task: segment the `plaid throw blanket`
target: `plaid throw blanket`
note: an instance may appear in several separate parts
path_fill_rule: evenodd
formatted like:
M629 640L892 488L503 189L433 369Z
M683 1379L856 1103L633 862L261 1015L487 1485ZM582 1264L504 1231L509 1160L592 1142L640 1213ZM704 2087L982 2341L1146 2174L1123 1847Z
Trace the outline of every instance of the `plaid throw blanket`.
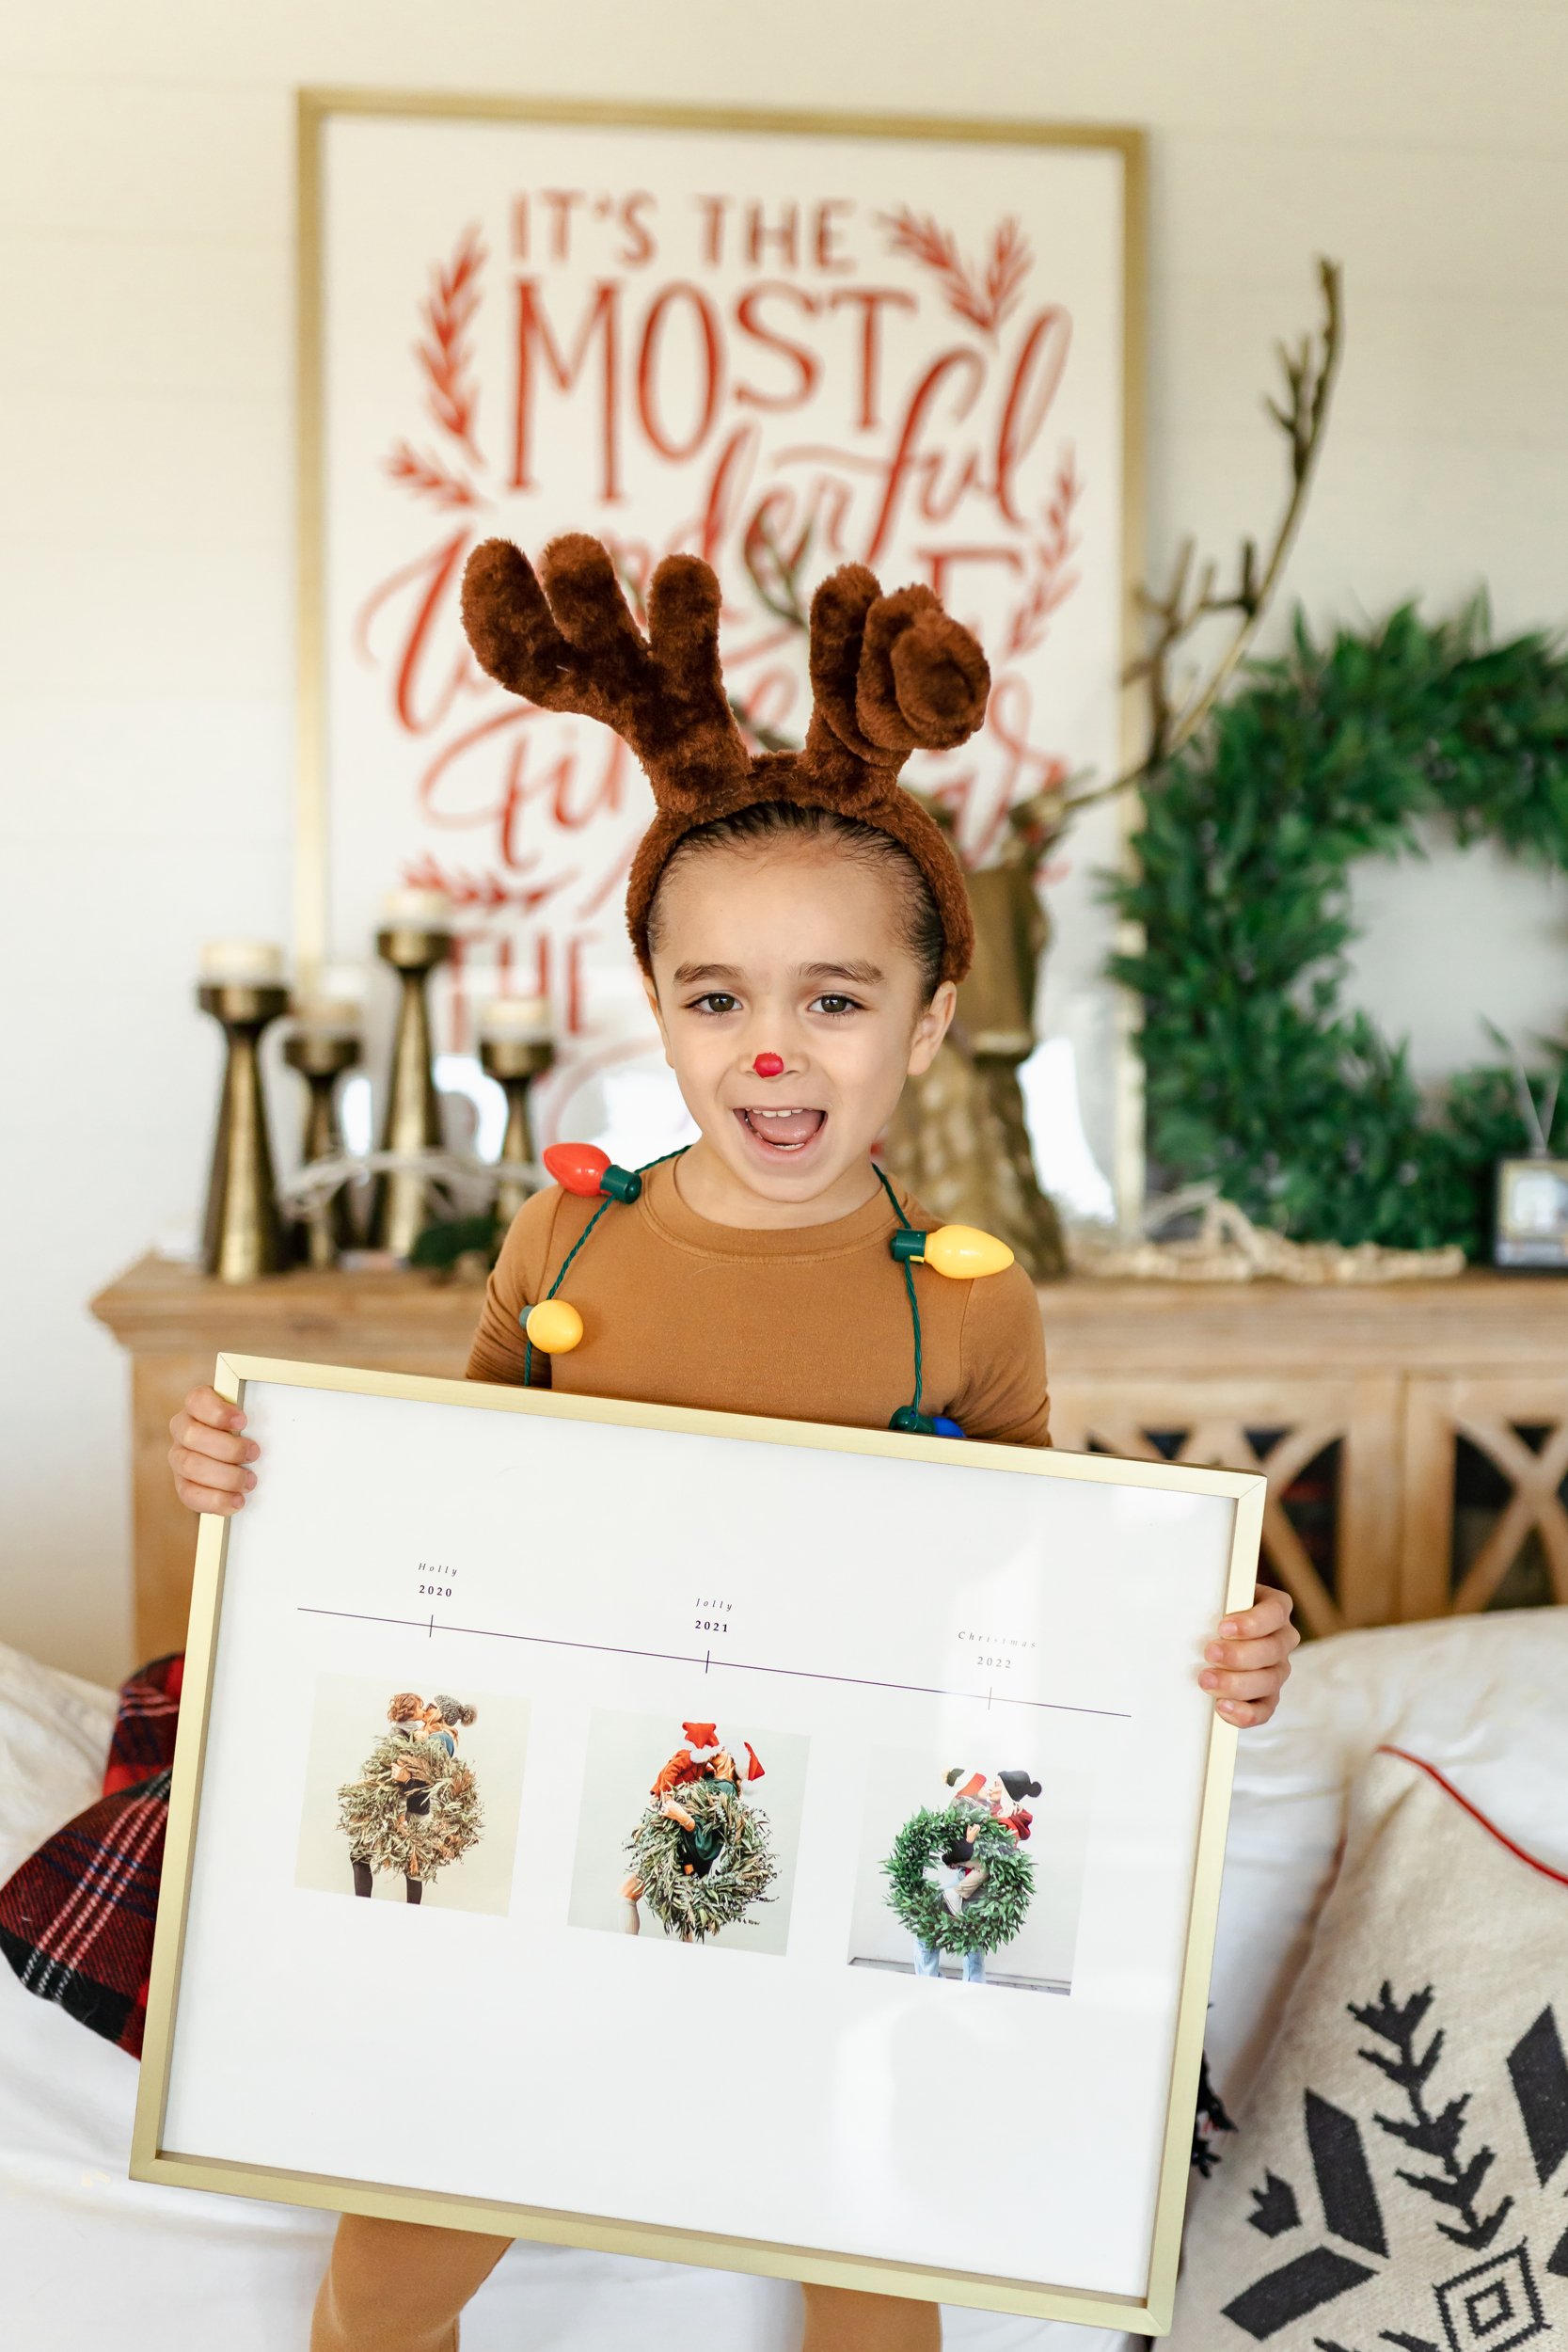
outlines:
M101 1797L47 1840L0 1889L0 1949L24 1986L134 2055L141 2052L183 1661L172 1655L137 1671L122 1687Z

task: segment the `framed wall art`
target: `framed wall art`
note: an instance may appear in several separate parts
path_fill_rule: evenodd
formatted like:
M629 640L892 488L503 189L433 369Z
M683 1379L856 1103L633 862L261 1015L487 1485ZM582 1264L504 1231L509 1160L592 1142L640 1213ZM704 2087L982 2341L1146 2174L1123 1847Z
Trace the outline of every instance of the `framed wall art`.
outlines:
M965 856L985 863L1013 803L1071 774L1117 771L1128 584L1139 568L1143 145L1132 130L309 92L300 98L300 947L302 965L363 954L389 888L438 887L456 903L458 952L439 981L438 1048L468 1052L475 1002L504 989L549 996L562 1051L535 1098L541 1136L610 1133L614 1156L634 1162L673 1145L684 1116L659 1057L621 923L625 873L652 802L630 753L604 728L517 703L477 671L461 634L457 598L466 554L497 532L531 551L566 528L606 537L633 598L666 551L700 551L721 576L724 671L756 740L798 741L806 713L804 610L815 584L840 562L866 561L886 584L927 580L982 638L996 679L986 728L962 753L911 762L908 780L951 806ZM1117 993L1102 974L1115 926L1093 878L1118 858L1121 818L1112 805L1088 812L1047 887L1055 936L1040 1009L1064 1134L1081 1119L1103 1176L1137 1169L1138 1122Z
M240 1518L203 1520L132 2168L136 2178L1148 2331L1170 2321L1235 1737L1196 1685L1205 1633L1252 1593L1264 1487L1261 1477L231 1358L217 1372L265 1451L266 1475ZM955 2149L975 2153L1006 2194L955 2194ZM409 2086L439 2091L440 2131L407 2130ZM673 2145L735 2160L672 2166Z

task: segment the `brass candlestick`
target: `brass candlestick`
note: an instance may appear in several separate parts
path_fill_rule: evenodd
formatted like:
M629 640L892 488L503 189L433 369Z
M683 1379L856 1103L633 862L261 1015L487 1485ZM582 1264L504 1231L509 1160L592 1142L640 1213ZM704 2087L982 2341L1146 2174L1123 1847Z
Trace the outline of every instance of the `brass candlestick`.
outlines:
M198 1001L226 1030L227 1055L204 1226L204 1265L222 1281L241 1282L283 1270L287 1258L277 1200L259 1058L260 1039L264 1028L287 1010L288 992L282 985L219 981L201 985Z
M553 1066L554 1049L550 1040L499 1036L481 1038L480 1057L483 1071L503 1087L507 1101L507 1118L499 1156L503 1162L533 1162L534 1149L528 1103L529 1091L534 1080ZM499 1223L509 1225L528 1196L525 1186L515 1179L506 1178L498 1183L493 1211Z
M336 1098L338 1078L360 1060L360 1040L350 1031L328 1031L305 1027L287 1037L282 1050L286 1062L305 1078L309 1092L302 1142L303 1163L338 1157L344 1149L337 1115ZM315 1267L330 1267L355 1241L347 1187L342 1184L329 1196L313 1197L301 1216L298 1229L304 1262Z
M402 992L394 1041L382 1150L407 1156L442 1149L443 1138L432 1064L432 1040L427 991L429 974L451 956L452 941L449 930L397 925L377 931L377 953L400 974ZM430 1179L420 1170L410 1168L385 1173L375 1181L370 1217L369 1245L405 1259L432 1216Z

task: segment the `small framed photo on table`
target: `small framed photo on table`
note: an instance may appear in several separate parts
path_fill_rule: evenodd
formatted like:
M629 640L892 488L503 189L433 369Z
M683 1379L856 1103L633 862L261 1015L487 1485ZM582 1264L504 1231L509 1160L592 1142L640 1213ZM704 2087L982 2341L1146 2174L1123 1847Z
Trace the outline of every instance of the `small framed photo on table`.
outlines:
M1235 1738L1196 1683L1205 1637L1253 1592L1265 1486L1261 1477L236 1358L219 1359L217 1387L243 1404L266 1472L241 1518L202 1521L132 2170L135 2178L1148 2332L1170 2324ZM436 2098L440 2130L409 2130L408 2115Z
M1497 1172L1494 1260L1498 1267L1568 1271L1568 1159L1536 1153L1499 1161Z

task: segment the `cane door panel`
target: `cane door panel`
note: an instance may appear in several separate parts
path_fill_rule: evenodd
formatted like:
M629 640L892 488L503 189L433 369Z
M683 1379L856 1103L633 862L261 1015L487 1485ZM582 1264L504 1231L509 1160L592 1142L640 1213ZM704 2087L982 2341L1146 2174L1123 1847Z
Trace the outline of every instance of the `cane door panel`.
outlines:
M1385 1622L1393 1614L1397 1594L1399 1518L1400 1385L1394 1377L1368 1375L1345 1380L1196 1379L1182 1382L1066 1378L1053 1393L1052 1424L1056 1443L1069 1449L1260 1471L1269 1479L1262 1548L1268 1567L1294 1599L1297 1621L1306 1634L1323 1635L1349 1626Z

